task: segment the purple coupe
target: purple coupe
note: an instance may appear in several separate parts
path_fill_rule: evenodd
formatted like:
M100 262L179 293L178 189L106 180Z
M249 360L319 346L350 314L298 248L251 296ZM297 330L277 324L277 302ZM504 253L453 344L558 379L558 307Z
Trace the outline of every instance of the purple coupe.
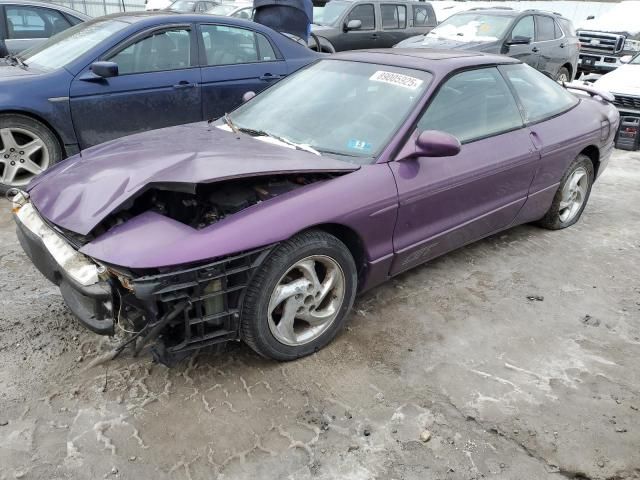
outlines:
M19 241L38 269L60 288L67 305L84 324L97 333L112 334L117 326L131 333L115 354L131 344L136 354L150 346L159 361L170 363L192 351L230 340L242 340L261 355L286 361L315 352L332 340L345 322L357 294L432 258L515 225L534 221L549 229L566 228L580 219L594 182L609 160L620 116L603 94L579 97L528 66L512 58L465 52L388 50L340 53L319 61L265 91L215 123L197 123L138 134L93 147L51 168L13 198Z

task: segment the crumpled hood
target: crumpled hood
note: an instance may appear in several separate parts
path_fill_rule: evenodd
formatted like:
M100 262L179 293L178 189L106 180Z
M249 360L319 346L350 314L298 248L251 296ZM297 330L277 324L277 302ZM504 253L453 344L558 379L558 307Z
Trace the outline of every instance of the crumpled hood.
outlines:
M445 49L456 49L463 50L467 49L471 50L475 49L478 50L478 47L483 47L492 45L496 42L486 42L476 41L470 42L458 41L434 35L426 34L428 35L420 35L408 38L398 43L394 48L422 48Z
M605 90L615 94L640 96L640 64L627 64L621 66L597 80L593 86L599 89Z
M40 213L53 224L85 236L115 209L150 185L164 183L210 183L228 179L278 173L353 171L359 168L357 165L303 151L270 144L244 134L233 134L202 122L146 132L111 141L89 149L57 165L34 180L28 188L32 201Z

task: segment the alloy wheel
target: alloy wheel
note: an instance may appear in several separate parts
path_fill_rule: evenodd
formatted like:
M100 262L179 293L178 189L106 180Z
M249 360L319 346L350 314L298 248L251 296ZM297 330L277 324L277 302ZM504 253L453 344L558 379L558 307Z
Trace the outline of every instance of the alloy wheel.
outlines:
M291 346L298 346L313 341L325 332L337 318L345 297L345 276L341 267L333 258L322 255L315 255L304 258L293 265L281 278L271 294L268 310L268 319L270 331L279 342Z
M33 177L46 169L50 162L49 152L43 140L30 130L18 127L0 128L0 183L9 186L20 186L28 184Z
M587 170L583 167L579 167L570 174L563 188L561 200L559 206L559 217L562 223L571 222L580 211L586 199L588 188L589 176Z

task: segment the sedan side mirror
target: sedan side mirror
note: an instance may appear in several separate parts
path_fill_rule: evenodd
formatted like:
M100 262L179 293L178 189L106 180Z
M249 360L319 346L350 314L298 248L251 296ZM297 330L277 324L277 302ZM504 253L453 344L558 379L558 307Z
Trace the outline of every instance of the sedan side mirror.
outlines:
M362 26L362 21L357 19L353 19L348 21L345 27L345 31L357 30L361 28Z
M119 68L117 63L113 62L105 61L94 62L91 66L91 71L96 75L103 78L109 78L118 76L119 72Z
M529 37L523 36L519 36L517 35L506 42L507 45L526 45L531 43L531 38Z
M256 96L256 93L253 91L248 91L244 93L242 97L242 101L243 103L247 102Z
M625 55L620 58L620 63L625 64L626 64L630 63L633 58L633 56L631 55Z

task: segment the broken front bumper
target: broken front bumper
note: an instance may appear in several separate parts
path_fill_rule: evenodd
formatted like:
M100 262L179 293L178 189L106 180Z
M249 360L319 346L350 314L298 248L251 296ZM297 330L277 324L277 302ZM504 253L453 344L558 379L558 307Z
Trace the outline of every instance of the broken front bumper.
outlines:
M99 264L76 250L58 233L44 221L26 197L23 202L14 206L18 238L24 250L41 273L60 288L65 302L77 318L89 329L100 334L113 335L115 324L121 324L124 330L134 334L134 350L137 355L147 343L155 342L154 356L163 363L170 364L185 353L239 338L240 315L244 292L256 269L272 249L273 245L229 257L203 265L152 275L129 277L115 270Z

